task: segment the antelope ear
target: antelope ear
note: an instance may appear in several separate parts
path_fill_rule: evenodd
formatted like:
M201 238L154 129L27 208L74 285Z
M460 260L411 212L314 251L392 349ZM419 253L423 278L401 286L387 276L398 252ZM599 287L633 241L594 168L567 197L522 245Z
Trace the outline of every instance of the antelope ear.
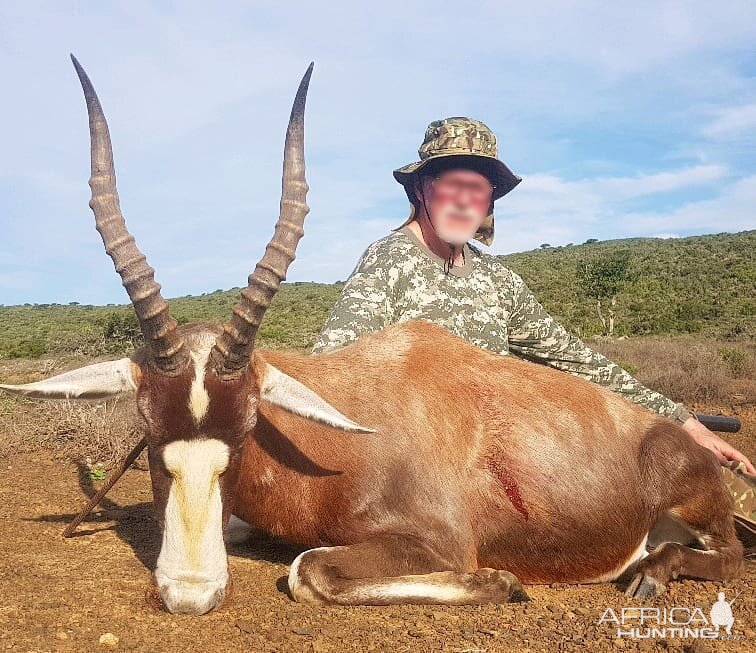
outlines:
M364 433L371 433L377 431L352 421L341 413L312 390L300 382L284 373L269 363L265 363L263 367L260 381L261 399L284 409L299 416L349 432Z
M2 390L32 398L47 399L98 399L114 396L136 389L140 376L140 369L129 357L117 360L97 363L63 373L45 380L21 385L0 384Z

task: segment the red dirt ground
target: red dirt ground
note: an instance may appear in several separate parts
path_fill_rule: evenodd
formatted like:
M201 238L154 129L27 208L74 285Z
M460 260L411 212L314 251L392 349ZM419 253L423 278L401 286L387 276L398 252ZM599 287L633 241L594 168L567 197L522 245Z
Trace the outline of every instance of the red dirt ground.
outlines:
M201 617L176 616L153 610L144 599L150 570L154 566L159 546L157 527L152 515L149 473L131 468L100 508L71 540L61 538L61 531L92 489L79 483L80 473L74 463L53 461L49 452L15 454L0 460L0 644L7 651L66 651L103 650L98 639L107 632L118 637L117 651L393 651L451 651L455 652L609 650L754 651L756 639L756 560L747 560L744 576L730 583L686 581L671 583L667 592L646 606L701 608L706 618L720 588L728 599L741 592L733 606L735 620L733 639L721 640L616 638L613 625L597 623L608 607L619 614L621 608L639 605L623 597L622 588L613 584L529 586L530 603L479 606L313 607L292 602L286 590L287 567L301 548L261 537L228 549L235 586L233 600L217 612ZM731 441L753 459L756 439L756 411L741 414L745 429Z

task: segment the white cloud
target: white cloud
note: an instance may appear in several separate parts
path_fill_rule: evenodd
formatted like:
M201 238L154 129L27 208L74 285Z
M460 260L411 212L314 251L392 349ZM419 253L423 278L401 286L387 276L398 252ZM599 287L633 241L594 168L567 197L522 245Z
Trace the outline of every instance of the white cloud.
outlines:
M307 151L310 215L289 279L344 279L367 244L404 220L408 205L390 170L413 159L428 121L449 114L481 118L498 133L501 157L526 179L497 209L497 247L505 250L620 235L648 224L649 233L689 232L691 228L664 225L668 218L718 232L746 221L736 182L756 173L753 151L724 136L748 134L756 88L747 57L756 38L756 4L640 0L632 5L582 0L566 4L560 0L521 3L485 0L469 12L450 2L314 3L228 2L221 9L205 2L160 3L143 1L91 4L72 12L60 3L5 3L0 6L0 73L9 91L0 106L0 122L7 125L0 150L0 274L15 274L31 292L0 290L0 301L119 301L125 298L98 240L87 204L87 138L84 102L66 52L73 49L92 77L106 110L113 135L120 193L125 215L169 296L241 284L262 252L277 214L283 136L293 91L308 62L316 62L307 108ZM687 188L708 195L739 218L679 200ZM63 268L71 286L48 282ZM640 214L657 199L668 208Z
M674 191L722 179L729 173L726 165L700 165L683 169L649 174L639 174L632 177L598 178L586 182L589 186L597 188L601 192L622 199L646 196L653 194Z
M688 202L674 209L666 211L630 212L622 217L623 226L621 230L631 235L656 235L660 229L683 231L690 233L732 232L744 230L756 229L756 174L732 182L725 186L716 198Z
M756 228L756 175L722 182L725 169L717 166L702 166L662 174L643 175L633 178L604 178L568 181L551 176L529 177L517 189L496 204L496 240L490 251L497 253L506 253L534 248L545 242L555 245L584 242L587 238L658 237L676 237L683 234L746 230ZM671 209L643 211L628 210L622 202L629 197L637 198L667 190L681 190L707 184L711 181L719 181L714 197L684 202Z
M720 109L716 118L702 129L702 134L707 137L714 138L737 136L746 131L753 132L756 128L756 103L733 107L728 107Z

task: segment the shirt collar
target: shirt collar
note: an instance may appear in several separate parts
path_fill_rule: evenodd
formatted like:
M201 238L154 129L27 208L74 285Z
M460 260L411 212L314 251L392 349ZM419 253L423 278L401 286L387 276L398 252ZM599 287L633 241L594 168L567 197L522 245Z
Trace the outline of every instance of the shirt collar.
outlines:
M443 270L445 262L444 259L433 252L425 243L421 241L408 225L403 225L398 231L407 237L422 251L425 256L438 264ZM449 274L459 277L464 277L469 275L473 269L473 252L468 244L464 243L463 247L464 259L464 264L460 266L455 265L449 270Z

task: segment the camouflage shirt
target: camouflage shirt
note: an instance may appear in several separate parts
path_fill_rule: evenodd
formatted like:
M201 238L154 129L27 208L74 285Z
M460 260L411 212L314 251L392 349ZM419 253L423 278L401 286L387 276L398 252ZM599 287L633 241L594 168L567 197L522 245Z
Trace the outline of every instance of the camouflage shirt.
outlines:
M443 269L443 259L431 251L407 225L368 245L346 283L312 350L317 353L333 350L357 339L360 334L379 331L389 324L417 319L433 322L479 347L505 355L511 353L532 361L548 365L602 385L659 414L684 421L692 415L685 407L646 387L619 366L591 349L554 320L541 305L519 275L503 265L498 259L469 244L463 246L465 264L452 267L446 275Z

